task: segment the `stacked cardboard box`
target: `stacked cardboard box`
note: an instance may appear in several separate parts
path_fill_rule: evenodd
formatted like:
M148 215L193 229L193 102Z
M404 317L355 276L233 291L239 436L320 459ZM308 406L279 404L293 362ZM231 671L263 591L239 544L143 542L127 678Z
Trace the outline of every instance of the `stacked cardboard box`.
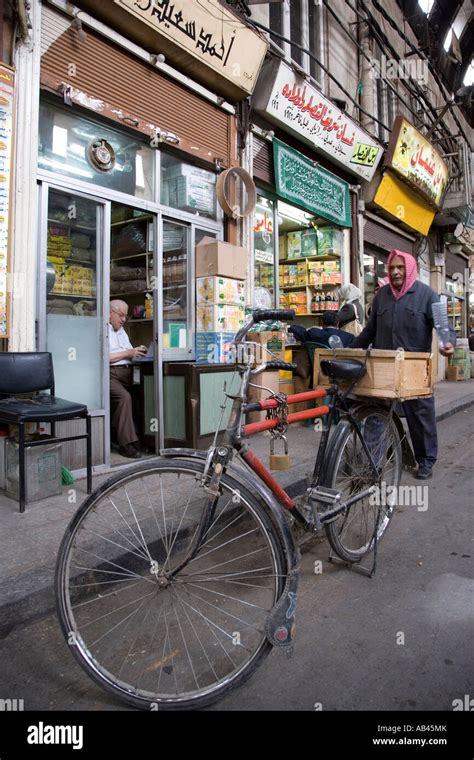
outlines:
M182 163L164 169L162 196L162 202L174 208L199 211L210 216L215 216L216 210L216 174Z
M243 248L206 237L196 247L196 358L198 362L227 362L232 360L232 351L229 351L229 345L235 334L245 324L245 301L246 293L245 282L247 263L247 252Z

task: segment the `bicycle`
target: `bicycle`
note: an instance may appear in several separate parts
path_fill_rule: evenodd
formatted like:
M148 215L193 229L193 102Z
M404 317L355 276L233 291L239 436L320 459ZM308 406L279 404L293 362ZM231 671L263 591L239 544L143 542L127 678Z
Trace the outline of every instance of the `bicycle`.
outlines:
M236 365L241 377L240 391L231 396L232 406L222 443L214 442L207 452L184 449L163 450L157 458L137 465L109 479L84 501L68 526L59 551L56 572L57 609L62 630L79 664L102 688L132 707L153 709L187 709L209 705L246 680L274 646L292 650L300 555L290 522L313 534L324 526L332 549L344 561L356 566L368 553L374 555L393 515L395 503L374 503L373 492L382 484L398 486L401 474L403 428L392 406L349 402L351 390L367 370L363 362L332 359L321 362L332 387L248 403L247 394L251 381L267 368L294 370L296 365L277 361L257 365L251 343L244 343L248 329L261 320L291 320L295 312L257 310L235 337L235 347L245 350ZM245 437L267 429L280 438L290 423L319 416L324 423L312 478L307 491L296 499L290 497L248 447ZM330 397L330 404L289 414L289 404ZM267 409L268 420L242 425L244 413ZM332 421L338 413L339 421L331 434ZM350 386L343 392L339 385L343 380Z

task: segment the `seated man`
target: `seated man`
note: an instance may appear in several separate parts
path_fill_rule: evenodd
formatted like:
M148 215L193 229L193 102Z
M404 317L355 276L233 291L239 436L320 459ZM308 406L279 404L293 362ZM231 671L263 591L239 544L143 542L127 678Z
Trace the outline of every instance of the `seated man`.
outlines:
M345 331L337 329L339 312L332 311L328 311L323 314L322 321L322 328L315 327L307 329L300 325L293 325L289 326L288 331L295 335L298 340L303 343L309 342L313 342L329 348L329 338L333 335L338 336L341 340L344 347L350 346L355 336Z
M128 390L132 384L132 373L131 360L144 355L146 351L146 347L133 348L126 332L123 327L127 319L128 313L128 304L120 300L110 301L109 333L110 367L110 394L112 426L116 429L120 455L134 459L140 457L139 443L133 420L132 405L132 399Z

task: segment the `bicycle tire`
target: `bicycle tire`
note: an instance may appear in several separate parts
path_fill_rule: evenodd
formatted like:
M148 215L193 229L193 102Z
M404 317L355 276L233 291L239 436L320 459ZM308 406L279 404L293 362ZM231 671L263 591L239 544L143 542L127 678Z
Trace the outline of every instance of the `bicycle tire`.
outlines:
M162 458L133 468L108 480L83 503L67 528L59 552L56 569L56 600L61 628L79 664L95 682L119 700L133 707L152 710L201 708L223 697L227 692L244 682L272 649L265 633L265 621L284 588L287 569L282 542L271 517L260 500L241 482L224 472L220 484L221 493L211 525L196 557L164 585L162 572L177 568L191 542L208 496L200 483L204 461Z
M372 470L366 453L349 419L343 420L335 429L323 484L341 492L342 499L370 486L374 486L374 494L356 502L325 526L327 536L333 550L342 560L354 563L371 553L385 534L396 507L396 491L387 487L399 486L402 469L402 453L398 432L387 410L382 407L368 406L355 411L354 418L364 433L364 437L368 438L369 424L372 428L371 452L380 470L378 478Z

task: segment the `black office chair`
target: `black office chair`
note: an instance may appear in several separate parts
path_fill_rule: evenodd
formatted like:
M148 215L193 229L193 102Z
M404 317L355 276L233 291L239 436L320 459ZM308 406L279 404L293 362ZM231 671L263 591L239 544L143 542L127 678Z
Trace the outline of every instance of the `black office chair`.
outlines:
M87 439L87 494L92 492L91 419L86 405L54 397L54 373L51 353L46 352L0 352L0 393L13 397L0 399L0 422L19 426L19 509L22 514L25 510L25 446L34 446L83 439ZM56 422L70 420L77 418L86 418L86 434L62 438L56 438ZM42 440L25 442L25 422L47 423L51 424L51 436ZM12 394L30 394L37 394L30 398L16 398ZM37 392L49 390L49 394Z

